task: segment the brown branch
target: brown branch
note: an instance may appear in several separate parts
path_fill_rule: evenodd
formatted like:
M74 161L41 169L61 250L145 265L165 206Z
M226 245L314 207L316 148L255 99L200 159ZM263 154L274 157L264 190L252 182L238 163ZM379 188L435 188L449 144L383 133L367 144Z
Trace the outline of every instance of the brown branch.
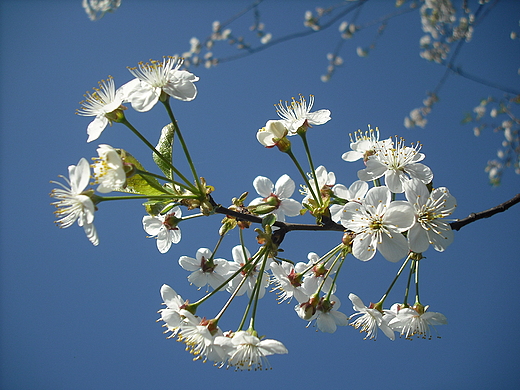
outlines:
M480 212L471 214L467 217L461 220L455 221L449 224L453 230L459 230L464 226L477 220L490 217L498 213L505 211L514 205L520 202L520 193L515 196L509 200L501 204L487 210Z
M280 243L283 239L286 233L292 231L345 231L346 229L341 225L334 222L329 218L323 217L323 224L307 224L289 223L277 221L273 225L279 228L275 233ZM488 218L498 213L505 211L514 205L520 202L520 193L509 200L490 209L480 212L471 214L467 217L450 223L452 230L458 231L463 227L471 223L481 219ZM214 213L227 215L245 221L261 224L262 218L255 215L234 211L220 205L215 202L210 195L210 201L214 207Z

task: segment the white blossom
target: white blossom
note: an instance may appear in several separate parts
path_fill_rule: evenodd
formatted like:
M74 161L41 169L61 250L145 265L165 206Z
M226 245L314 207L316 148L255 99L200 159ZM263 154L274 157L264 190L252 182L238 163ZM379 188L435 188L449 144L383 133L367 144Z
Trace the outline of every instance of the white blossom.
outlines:
M215 289L224 283L229 270L229 262L224 259L213 259L213 253L207 248L199 248L196 253L196 257L192 258L187 256L181 256L179 259L179 265L184 269L192 272L188 277L189 282L200 288L209 284L214 289Z
M143 217L142 221L144 230L153 237L156 237L157 247L161 253L165 253L170 249L171 245L179 242L181 238L181 232L177 225L181 220L182 212L178 206L175 206L168 212L163 215L151 216L148 215Z
M360 329L360 332L367 332L365 339L371 339L375 340L377 337L378 329L381 329L385 335L393 341L395 338L394 331L389 326L382 313L378 310L372 307L366 307L362 300L356 295L350 292L349 298L353 304L353 309L358 313L354 313L350 318L357 316L357 318L348 324L352 326L356 329Z
M300 100L296 101L293 97L291 102L285 102L285 106L281 101L276 105L278 114L282 120L282 122L288 130L288 136L295 135L298 129L305 124L306 126L320 125L326 123L331 119L329 110L324 109L313 112L311 112L314 102L314 96L310 94L309 103L308 105L303 95L300 95Z
M427 312L429 306L415 305L413 308L411 307L402 308L400 304L394 304L391 309L391 311L395 316L389 322L389 326L395 331L399 332L401 336L411 340L413 336L431 340L432 336L431 330L434 329L435 325L442 325L447 324L447 319L443 314L436 312Z
M456 200L445 187L436 188L430 193L425 185L418 180L411 180L405 187L405 191L406 197L413 206L415 210L416 222L412 228L408 231L407 237L410 250L419 253L425 252L431 243L437 251L444 251L453 241L454 235L450 225L442 219L452 214L456 206Z
M90 180L90 167L88 162L85 158L81 158L77 165L68 166L69 178L60 175L66 182L67 186L59 182L51 181L51 183L61 186L61 188L51 190L51 196L58 200L52 203L58 208L54 213L59 218L56 222L61 228L65 228L69 227L77 221L79 226L83 227L87 237L93 245L97 246L99 242L97 232L93 224L95 208L93 201L85 192Z
M353 231L356 235L353 241L353 255L360 260L365 261L372 259L378 249L387 260L395 262L408 255L408 242L402 234L415 224L414 209L410 203L403 201L391 201L391 191L386 187L373 187L367 192L364 203L350 202L345 205L341 219L341 224L346 228Z
M261 197L253 199L249 206L265 205L264 206L267 212L275 215L278 221L285 221L285 217L286 215L291 217L299 215L302 207L300 203L290 198L292 196L295 189L295 183L287 174L283 174L274 185L269 178L261 176L255 177L253 184L254 188Z
M87 142L95 141L101 134L108 124L111 124L111 120L106 116L118 109L124 101L124 93L122 88L116 90L113 78L110 75L107 80L103 80L99 82L99 88L95 88L93 93L88 92L84 95L86 99L80 103L82 107L76 111L78 115L87 116L95 116L95 119L91 122L87 128L88 137Z
M123 162L120 156L114 148L105 144L100 144L97 150L99 157L94 159L93 170L97 185L98 183L97 192L106 193L117 190L121 190L126 184L126 174L123 166Z

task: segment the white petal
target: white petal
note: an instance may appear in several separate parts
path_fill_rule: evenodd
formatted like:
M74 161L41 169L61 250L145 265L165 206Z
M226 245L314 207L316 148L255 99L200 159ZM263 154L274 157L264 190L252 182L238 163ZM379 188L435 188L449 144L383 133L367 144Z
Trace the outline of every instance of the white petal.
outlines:
M187 271L192 271L192 272L197 270L200 269L201 264L199 260L186 256L181 256L178 261L180 266Z
M272 182L269 178L261 176L259 176L254 179L253 184L254 187L258 194L265 198L265 197L269 197L272 193L274 188L274 186Z
M104 116L98 116L88 125L87 130L88 137L87 142L91 142L99 138L99 137L110 121L103 115Z
M287 174L283 174L277 181L275 185L275 189L274 193L280 198L289 198L293 195L295 188L295 183Z
M280 210L282 210L284 214L291 217L293 216L297 216L299 215L302 208L301 204L295 200L291 199L283 199L280 205Z
M409 249L414 252L419 253L425 252L429 246L429 241L427 233L421 226L420 224L416 224L408 231L407 236L409 245Z
M378 249L381 253L387 260L392 262L396 262L405 257L406 257L409 251L407 242L405 237L400 233L396 233L391 238L385 234L382 235L382 242L378 245Z

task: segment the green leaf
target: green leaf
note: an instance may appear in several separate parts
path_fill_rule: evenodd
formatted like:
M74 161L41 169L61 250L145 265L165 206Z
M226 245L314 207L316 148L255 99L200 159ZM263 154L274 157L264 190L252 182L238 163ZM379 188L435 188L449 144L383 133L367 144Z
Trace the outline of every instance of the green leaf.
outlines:
M156 147L157 151L159 151L168 161L172 162L172 155L174 135L174 127L172 123L171 123L163 127L160 138ZM157 165L168 179L173 179L173 173L171 167L160 158L157 154L153 153L153 159Z
M169 192L160 184L158 180L153 177L137 174L127 178L127 185L123 191L128 193L146 195L151 195L149 196L169 194ZM119 152L124 162L133 164L139 170L146 171L137 159L136 159L128 152L122 149L118 149Z
M262 218L262 227L265 229L266 226L272 226L276 221L276 216L273 214L269 214Z

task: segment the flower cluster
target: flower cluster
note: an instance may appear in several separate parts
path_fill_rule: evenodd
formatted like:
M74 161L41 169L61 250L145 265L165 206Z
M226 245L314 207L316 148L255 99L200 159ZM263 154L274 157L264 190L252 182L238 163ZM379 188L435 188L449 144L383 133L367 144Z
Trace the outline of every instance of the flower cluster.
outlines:
M99 88L86 95L78 115L95 117L87 127L88 143L99 138L108 124L121 123L137 135L153 153L153 159L161 172L150 172L128 151L101 143L91 165L84 157L75 165L69 166L69 177L50 193L55 200L57 224L64 229L77 222L94 246L100 242L93 223L98 204L105 201L128 199L144 200L145 215L141 221L144 231L155 240L159 252L164 254L181 240L180 225L188 220L218 214L224 215L214 250L201 246L193 257L181 255L177 263L188 273L187 280L204 294L199 300L183 300L170 286L162 285L161 294L165 307L159 311L167 333L184 344L195 360L210 361L220 367L232 367L238 370L259 370L271 367L266 356L288 353L280 341L259 337L256 329L258 302L270 291L276 293L279 303L292 302L295 315L324 333L335 333L340 326L350 325L367 333L366 338L375 340L379 328L393 341L395 332L408 339L418 336L431 339L433 327L447 322L441 313L430 312L420 303L418 282L419 266L430 244L438 253L443 251L453 242L453 233L447 219L456 207L456 200L445 187L432 188L433 172L423 162L425 157L419 144L409 146L400 138L381 139L379 129L350 134L350 150L341 155L344 161L364 164L357 172L358 179L349 185L338 183L340 176L321 165L315 167L307 137L310 129L332 120L328 109L313 111L314 95L275 104L278 120L270 120L255 134L260 144L269 149L276 147L290 158L301 178L300 200L294 199L296 183L288 174L281 175L275 182L264 176L255 177L253 187L259 196L246 203L248 191L233 200L229 209L217 204L210 195L215 189L199 174L170 107L170 98L186 102L196 99L198 77L181 68L184 60L167 56L161 61L151 61L128 69L135 78L117 89L111 77L99 83ZM368 307L354 294L349 295L355 312L350 318L340 311L338 276L349 254L361 261L371 260L378 252L391 263L404 259L392 283L379 302ZM280 255L285 234L294 230L326 230L342 232L337 244L322 256L310 251L305 261L294 261ZM150 111L159 102L164 105L171 122L162 129L157 145L153 146L129 121L125 114L128 104L138 113ZM242 299L247 301L241 321L234 331L223 332L218 325L233 302ZM384 301L407 265L410 272L403 302L383 310ZM199 317L196 312L216 294L229 297L214 318ZM221 244L233 229L239 236L239 244L232 247L230 261L222 255ZM173 161L174 137L182 150L189 173L181 171ZM292 151L292 142L288 139L301 139L308 165L306 170ZM245 231L253 224L259 224L255 231L256 250L249 251L245 243ZM315 219L315 225L288 223L285 219L301 216L307 213ZM416 303L409 305L408 299L412 276L415 276ZM119 192L125 196L106 196L112 192Z

